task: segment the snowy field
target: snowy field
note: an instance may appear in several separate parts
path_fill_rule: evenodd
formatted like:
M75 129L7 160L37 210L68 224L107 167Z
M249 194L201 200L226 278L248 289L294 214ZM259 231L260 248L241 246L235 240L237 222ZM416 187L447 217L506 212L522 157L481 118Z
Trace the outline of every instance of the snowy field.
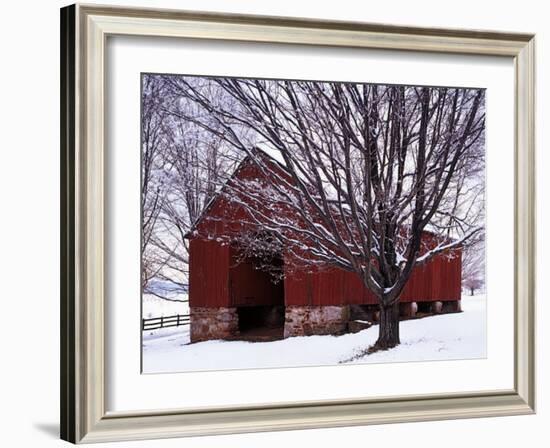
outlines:
M143 294L142 305L143 303L142 315L144 319L166 316L180 315L189 313L188 300L187 294L172 295L171 300L165 300L157 297L151 294Z
M331 365L353 363L375 363L485 358L486 354L486 316L485 295L465 296L462 301L463 313L432 316L400 323L401 345L391 350L362 356L361 352L376 341L378 330L376 325L358 333L339 336L318 336L296 337L270 342L222 341L211 341L189 344L189 326L162 329L143 333L143 373L155 373L188 371Z

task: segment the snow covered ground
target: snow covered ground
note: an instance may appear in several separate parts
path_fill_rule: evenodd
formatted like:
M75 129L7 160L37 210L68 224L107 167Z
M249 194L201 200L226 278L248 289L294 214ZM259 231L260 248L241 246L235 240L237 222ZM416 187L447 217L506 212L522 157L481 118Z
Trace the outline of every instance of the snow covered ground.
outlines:
M464 296L462 301L463 313L447 314L400 322L401 344L392 350L361 356L362 351L374 343L377 337L378 325L358 333L339 336L318 336L296 337L270 342L222 341L211 341L189 344L189 326L143 332L143 373L154 373L209 370L332 365L342 363L374 363L482 358L486 357L486 307L484 295Z

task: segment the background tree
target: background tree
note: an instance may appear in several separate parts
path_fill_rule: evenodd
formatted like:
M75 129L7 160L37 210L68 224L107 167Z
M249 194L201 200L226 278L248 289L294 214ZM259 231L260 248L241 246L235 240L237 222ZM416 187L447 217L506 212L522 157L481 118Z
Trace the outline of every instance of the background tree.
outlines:
M163 110L164 93L161 85L155 82L149 77L145 76L142 80L141 136L142 147L141 198L142 227L141 232L142 287L142 289L146 289L151 279L157 275L163 264L155 252L151 243L154 237L155 229L163 203L164 190L162 152L166 147L166 135L167 129L164 123L166 114Z
M454 256L453 249L465 245L483 232L483 202L478 196L483 187L484 147L484 89L471 89L387 86L360 84L205 78L198 84L195 77L163 77L172 94L195 106L194 113L181 112L178 117L218 137L255 164L264 173L263 180L233 181L226 184L222 194L248 211L248 219L273 237L250 239L260 251L265 240L272 246L274 237L285 250L285 259L304 269L331 265L355 272L378 299L380 310L379 338L371 349L387 349L399 344L399 297L414 268L442 252ZM213 88L222 93L219 98L208 95ZM264 152L270 154L276 163L266 163ZM427 229L433 232L428 242L422 236Z
M146 292L167 300L173 300L174 291L185 292L188 285L188 263L189 249L186 234L200 215L228 174L234 169L235 161L225 141L214 132L208 132L190 121L179 118L182 114L196 115L201 112L194 104L180 101L180 97L172 94L169 84L163 77L156 75L143 75L142 106L142 208L143 212L142 231L143 288ZM150 279L161 280L151 287ZM209 96L215 97L217 93L214 89ZM215 130L215 123L210 124Z
M468 246L463 252L462 265L462 287L472 296L478 291L483 289L485 285L485 247L484 242L482 239L479 243Z

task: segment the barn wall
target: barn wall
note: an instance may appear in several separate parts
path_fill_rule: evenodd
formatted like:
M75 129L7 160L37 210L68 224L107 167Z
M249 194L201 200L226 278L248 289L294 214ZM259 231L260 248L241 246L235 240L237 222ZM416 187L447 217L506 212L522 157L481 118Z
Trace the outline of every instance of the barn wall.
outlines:
M229 247L221 244L215 241L210 241L199 239L194 239L190 241L190 259L189 270L190 280L189 303L191 307L230 307L229 282L229 270L230 260Z
M307 273L293 272L288 274L285 279L285 305L307 305L311 306L334 305L344 304L344 280L345 272L339 269L334 268L315 273Z
M427 263L414 269L414 270L402 293L400 301L404 302L443 301L453 301L460 300L461 296L461 250L455 250L453 258L449 258L446 254L437 256Z
M345 278L344 291L346 303L351 304L378 304L377 300L375 296L371 291L364 287L363 283L359 276L352 272L344 272Z
M377 300L373 293L366 289L358 276L354 273L334 268L315 273L289 273L285 281L285 304L290 305L309 305L313 306L353 304L376 304ZM415 269L403 291L401 298L401 302L446 301L460 300L461 294L461 253L456 250L456 256L450 259L445 256L436 257L426 264Z
M273 305L280 301L280 287L268 282L266 276L256 273L245 263L235 266L231 261L230 248L217 242L204 241L207 236L225 238L229 235L251 230L247 213L242 207L230 203L221 195L208 208L206 214L210 219L202 219L195 230L192 242L191 271L191 306L224 306ZM290 305L304 305L315 306L357 304L376 304L377 300L373 294L365 288L356 274L333 268L314 273L304 273L288 272L285 278L284 285L285 304ZM451 259L445 256L438 256L425 265L415 269L401 296L402 302L423 301L438 301L461 300L461 262L460 251L456 250L458 257ZM265 176L254 164L243 163L235 174L239 178L260 179ZM433 234L426 232L423 236L424 250L428 250L435 246L438 242Z

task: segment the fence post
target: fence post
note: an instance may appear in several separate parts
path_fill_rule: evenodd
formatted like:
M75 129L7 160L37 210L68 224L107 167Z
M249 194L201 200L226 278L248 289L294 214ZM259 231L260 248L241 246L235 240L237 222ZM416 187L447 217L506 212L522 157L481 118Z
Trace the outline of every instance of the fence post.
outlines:
M180 324L180 316L181 315L177 314L177 319L176 326L177 328Z
M164 324L163 326L164 316L161 316L160 324L160 328L163 328Z

